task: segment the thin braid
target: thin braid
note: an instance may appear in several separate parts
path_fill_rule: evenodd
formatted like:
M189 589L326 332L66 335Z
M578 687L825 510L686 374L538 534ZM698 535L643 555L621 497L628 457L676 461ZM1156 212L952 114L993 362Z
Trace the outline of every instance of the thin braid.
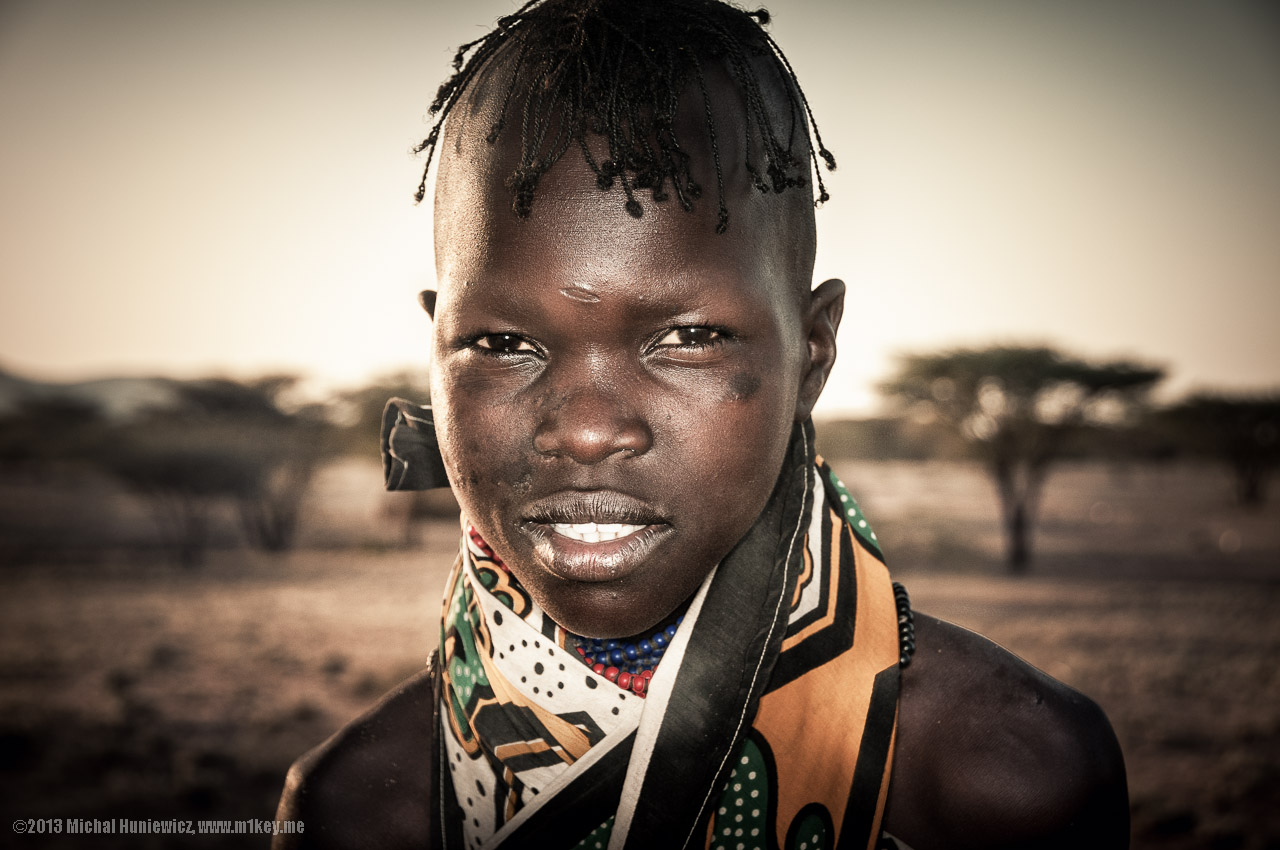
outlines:
M734 49L734 41L731 33L717 21L706 15L699 15L700 20L713 32L719 36L720 47L725 50L725 57L741 87L747 104L744 125L744 166L752 178L754 184L762 193L768 190L751 160L750 155L753 125L760 125L759 130L765 151L766 163L772 160L772 152L768 137L768 125L767 112L762 105L757 103L758 93L754 86L754 77L740 51ZM764 113L763 124L760 114Z
M724 233L727 229L729 215L724 197L722 167L709 94L706 87L705 80L700 63L695 56L693 60L696 68L696 77L703 100L717 183L718 207L719 205L716 229L717 234Z
M745 95L748 107L746 126L747 144L749 152L752 123L756 124L766 156L766 173L770 176L774 192L780 192L789 185L798 185L788 181L786 170L794 164L794 157L778 141L756 77L749 69L743 55L739 52L731 50L729 56L732 66L737 74ZM719 22L708 21L730 45L732 36ZM796 107L795 97L788 86L784 86L793 115ZM752 171L757 181L757 187L763 192L768 191L769 185L763 183L756 172ZM749 160L746 167L751 168ZM764 16L767 21L767 11Z
M414 148L414 154L427 153L419 185L415 192L415 202L420 203L424 199L427 180L442 128L458 99L474 77L506 39L507 32L500 22L500 27L481 38L463 45L456 53L453 62L457 73L442 85L429 109L429 114L437 117L426 139ZM479 46L477 53L464 66L463 61L465 53L475 46ZM531 0L520 11L528 8L539 0Z
M513 64L507 87L504 93L498 118L486 138L487 143L494 144L505 125L505 117L511 99L515 91L528 46L525 41L521 38L520 46Z
M805 171L814 170L818 205L829 199L819 160L834 171L836 161L822 141L809 101L788 60L764 27L771 21L766 9L747 12L718 0L528 0L482 37L459 46L453 60L454 74L441 85L428 112L434 119L427 137L413 151L426 157L415 199L421 202L443 128L456 105L490 63L504 60L511 68L504 76L497 115L484 139L492 145L502 136L514 101L520 101L520 163L506 181L513 192L513 210L520 218L530 215L540 178L575 145L603 191L620 185L628 213L637 218L644 214L637 192L645 189L656 204L668 200L668 181L680 207L689 211L702 192L692 175L691 160L674 126L680 98L693 78L700 98L717 184L717 233L726 232L729 222L722 155L703 61L722 64L744 96L742 160L750 182L763 193L807 186ZM789 114L785 126L774 121L764 83L774 92L780 87ZM604 138L605 158L598 161L591 151L590 135ZM765 80L755 71L758 56L770 67ZM802 155L795 149L798 141L806 146Z
M766 32L764 36L777 60L782 64L798 92L803 106L809 129L815 143L810 146L810 155L819 192L814 204L821 205L830 198L823 181L817 159L820 154L829 171L836 170L837 164L833 154L828 150L823 142L817 122L807 97L789 61L774 39Z

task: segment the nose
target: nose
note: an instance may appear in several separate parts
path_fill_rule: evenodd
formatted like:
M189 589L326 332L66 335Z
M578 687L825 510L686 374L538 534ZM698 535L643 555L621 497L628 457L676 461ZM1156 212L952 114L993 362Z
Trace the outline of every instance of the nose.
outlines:
M539 454L550 457L566 457L585 465L597 464L615 455L638 456L648 451L652 445L652 433L633 396L620 387L602 385L600 381L588 380L554 396L555 401L548 401L534 434L534 448Z

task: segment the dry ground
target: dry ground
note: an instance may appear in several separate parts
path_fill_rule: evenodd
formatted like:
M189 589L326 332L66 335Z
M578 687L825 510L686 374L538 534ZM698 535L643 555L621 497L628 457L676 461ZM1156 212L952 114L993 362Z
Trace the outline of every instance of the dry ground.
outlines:
M0 574L0 800L12 817L270 817L286 765L418 666L434 643L441 581L455 546L455 526L427 522L416 550L391 550L375 470L359 465L332 471L321 483L304 550L276 558L229 548L215 553L201 571L183 572L155 560L112 554L80 562L10 566ZM1112 718L1129 763L1136 847L1280 848L1280 619L1280 513L1244 513L1228 504L1226 482L1212 469L1067 468L1051 484L1038 562L1031 576L1013 579L1001 573L994 502L980 474L950 465L838 464L875 523L895 571L909 586L916 607L976 629L1098 700ZM27 837L19 847L128 847L141 842ZM209 836L149 842L156 847L225 846Z

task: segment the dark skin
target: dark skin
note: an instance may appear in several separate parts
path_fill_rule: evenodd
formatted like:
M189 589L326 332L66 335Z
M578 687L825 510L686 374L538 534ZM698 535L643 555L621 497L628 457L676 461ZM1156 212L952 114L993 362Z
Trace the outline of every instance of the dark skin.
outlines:
M726 177L733 223L727 235L714 234L714 205L703 202L692 213L648 203L643 219L627 217L616 195L600 192L582 161L567 156L546 176L530 219L515 219L502 181L516 154L509 145L490 146L466 134L488 124L462 121L442 162L436 198L438 295L424 298L437 323L431 389L446 466L465 513L544 609L571 632L600 636L638 634L675 612L754 521L772 488L793 423L807 418L833 365L845 286L834 279L810 290L813 252L812 208L801 192L766 197L750 191L732 170ZM1128 811L1123 760L1106 718L1095 704L978 635L917 613L917 655L903 672L895 756L884 828L914 848L1127 847ZM421 674L293 766L277 816L306 822L302 836L278 836L275 847L423 847L430 833L431 679ZM638 528L619 546L556 538L556 523L617 522Z
M754 238L756 219L772 216L768 203L749 197L739 210L739 226L717 238L688 238L694 227L714 236L703 212L691 216L670 203L633 221L610 194L600 192L583 163L569 159L538 196L538 215L520 221L500 202L462 213L479 182L486 197L501 197L500 173L457 161L443 164L436 207L443 215L431 388L437 431L446 467L463 512L544 610L572 633L617 638L652 628L691 596L709 572L755 522L771 491L795 420L809 416L833 357L844 284L828 280L802 301L781 264ZM556 527L619 523L635 530L613 541L587 542L557 533Z
M916 850L983 848L1123 848L1128 846L1128 804L1122 755L1105 716L1093 702L977 634L917 612L916 619L917 654L903 673L896 746L883 828ZM434 763L429 721L432 701L430 677L420 673L292 767L276 818L304 821L306 833L276 837L275 848L423 848L434 827L425 801L430 800L430 765Z

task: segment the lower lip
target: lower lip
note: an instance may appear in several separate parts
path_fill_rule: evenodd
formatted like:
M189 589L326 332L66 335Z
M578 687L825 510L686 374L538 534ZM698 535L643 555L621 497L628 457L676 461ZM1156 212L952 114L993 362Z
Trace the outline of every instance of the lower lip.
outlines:
M648 525L628 535L611 540L592 543L571 538L555 532L548 523L525 523L524 530L533 541L535 554L549 572L568 581L598 583L620 580L635 572L651 555L654 549L672 530L671 526L663 524Z

